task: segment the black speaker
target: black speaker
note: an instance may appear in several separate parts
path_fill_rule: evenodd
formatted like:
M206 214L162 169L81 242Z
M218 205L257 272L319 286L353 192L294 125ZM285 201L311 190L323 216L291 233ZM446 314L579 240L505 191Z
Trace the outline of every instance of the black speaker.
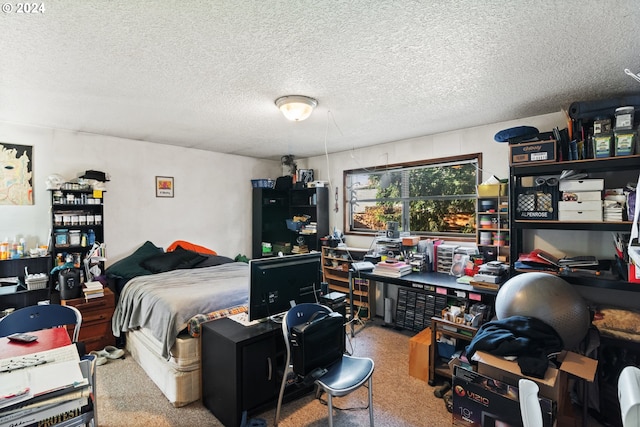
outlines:
M321 282L321 294L323 295L327 295L329 292L328 283L326 282Z
M82 285L80 282L80 271L76 269L69 269L60 272L58 278L59 287L60 293L60 297L62 300L66 300L78 298L81 296L81 291Z
M388 229L390 230L386 230L386 237L389 238L399 238L400 236L400 234L398 230L392 230Z
M400 235L399 230L399 226L398 222L394 221L388 221L387 224L386 237L389 238L399 238Z

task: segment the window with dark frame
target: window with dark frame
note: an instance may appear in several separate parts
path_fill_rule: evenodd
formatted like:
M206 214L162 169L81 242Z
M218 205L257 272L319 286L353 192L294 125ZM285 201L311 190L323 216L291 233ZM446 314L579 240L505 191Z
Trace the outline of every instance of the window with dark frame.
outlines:
M348 232L359 233L374 233L385 229L388 221L397 221L401 231L409 231L413 234L453 237L471 237L475 234L476 186L480 181L481 153L471 155L446 158L345 171L344 176L346 213L348 222Z

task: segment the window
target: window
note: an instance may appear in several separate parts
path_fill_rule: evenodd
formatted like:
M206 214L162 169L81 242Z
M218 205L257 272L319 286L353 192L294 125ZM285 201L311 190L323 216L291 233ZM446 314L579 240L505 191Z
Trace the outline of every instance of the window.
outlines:
M350 232L375 232L386 229L388 221L397 221L401 231L410 231L414 234L428 234L467 237L475 232L476 185L478 184L481 158L481 154L474 154L469 156L440 159L416 163L391 165L386 167L345 171L345 201Z

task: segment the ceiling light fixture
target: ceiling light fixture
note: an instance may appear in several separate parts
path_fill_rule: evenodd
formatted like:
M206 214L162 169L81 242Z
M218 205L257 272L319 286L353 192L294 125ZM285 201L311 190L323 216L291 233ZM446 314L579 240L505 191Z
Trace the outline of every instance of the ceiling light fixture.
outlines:
M275 104L289 121L301 121L307 119L318 104L317 100L306 96L298 95L291 95L285 96L276 99Z

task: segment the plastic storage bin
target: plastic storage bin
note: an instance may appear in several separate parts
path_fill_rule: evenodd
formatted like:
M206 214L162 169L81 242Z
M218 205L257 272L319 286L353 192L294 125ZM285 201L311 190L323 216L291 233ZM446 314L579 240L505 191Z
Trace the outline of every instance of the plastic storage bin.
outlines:
M268 179L252 179L251 181L253 189L254 188L274 188L275 182L274 180Z

